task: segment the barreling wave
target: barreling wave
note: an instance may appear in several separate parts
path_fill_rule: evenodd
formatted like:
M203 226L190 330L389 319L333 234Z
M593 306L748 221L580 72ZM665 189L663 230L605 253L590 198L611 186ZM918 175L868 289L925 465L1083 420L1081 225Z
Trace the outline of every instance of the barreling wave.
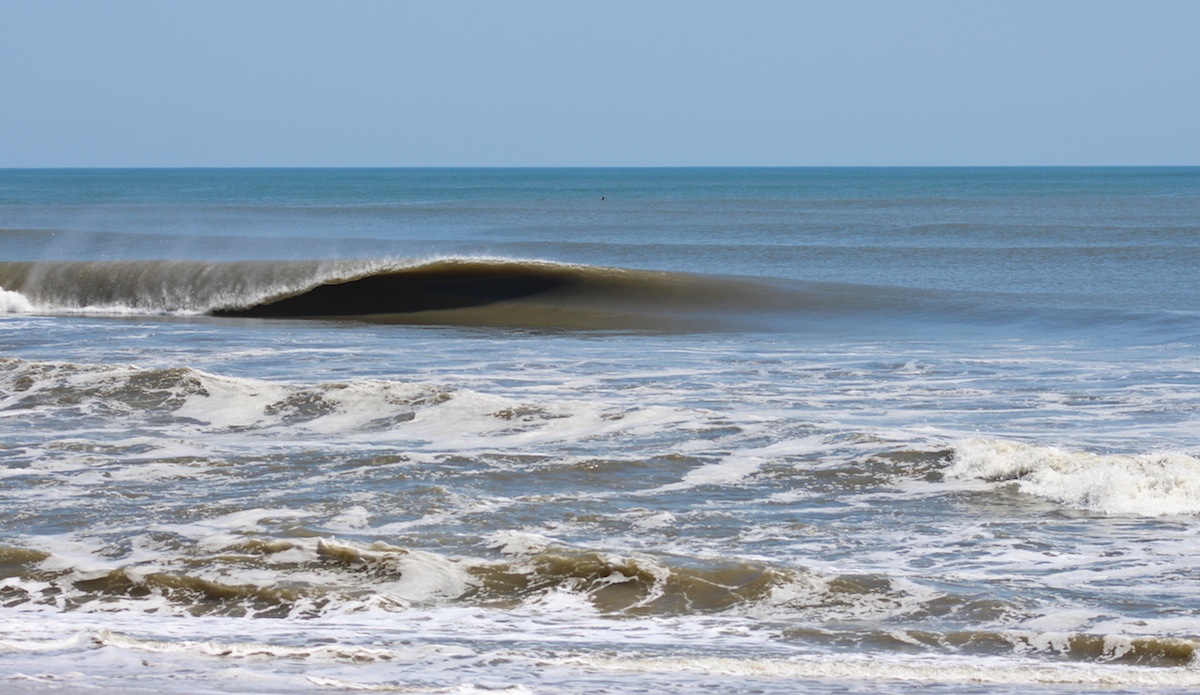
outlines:
M229 317L294 318L349 318L400 323L586 328L670 329L719 323L747 310L781 308L798 298L792 293L748 281L664 272L588 266L515 259L447 258L424 261L73 261L0 263L0 310L12 312L211 315Z
M685 331L740 329L806 329L815 321L853 319L855 330L912 319L990 326L1013 321L1049 321L1057 327L1087 326L1109 320L1142 324L1149 317L1089 311L1059 311L1035 304L1022 304L1019 295L998 296L907 287L706 275L508 258L450 257L433 259L200 261L194 260L33 261L0 262L0 313L155 315L183 315L250 318L335 319L404 324L607 330ZM1167 316L1165 325L1145 324L1156 330L1173 327L1174 318Z

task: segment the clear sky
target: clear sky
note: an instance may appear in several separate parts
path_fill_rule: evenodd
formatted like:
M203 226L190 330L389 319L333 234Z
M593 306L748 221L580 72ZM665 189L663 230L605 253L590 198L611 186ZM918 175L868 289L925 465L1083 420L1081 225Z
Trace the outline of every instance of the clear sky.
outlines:
M705 165L1200 165L1200 0L892 0L664 1L654 0L328 1L0 0L0 166L682 166Z

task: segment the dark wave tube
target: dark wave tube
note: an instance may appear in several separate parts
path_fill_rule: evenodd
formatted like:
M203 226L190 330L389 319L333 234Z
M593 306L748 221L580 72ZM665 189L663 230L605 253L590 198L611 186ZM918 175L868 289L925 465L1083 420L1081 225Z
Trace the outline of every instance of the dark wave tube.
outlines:
M578 272L567 267L551 266L540 267L526 264L462 263L440 263L432 265L380 273L345 281L325 283L297 294L242 307L225 307L212 310L212 315L252 317L325 317L399 314L426 311L438 311L484 306L500 302L541 295L566 288L579 288L583 283Z

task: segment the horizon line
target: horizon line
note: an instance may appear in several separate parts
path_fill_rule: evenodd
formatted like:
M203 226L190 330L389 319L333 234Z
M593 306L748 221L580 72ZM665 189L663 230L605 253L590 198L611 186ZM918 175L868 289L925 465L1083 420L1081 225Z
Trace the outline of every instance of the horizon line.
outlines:
M898 164L876 165L847 164L759 165L718 164L714 165L112 165L49 165L15 166L0 165L0 171L34 171L175 170L179 171L212 170L625 170L748 169L776 170L785 169L1046 169L1173 169L1200 168L1200 164Z

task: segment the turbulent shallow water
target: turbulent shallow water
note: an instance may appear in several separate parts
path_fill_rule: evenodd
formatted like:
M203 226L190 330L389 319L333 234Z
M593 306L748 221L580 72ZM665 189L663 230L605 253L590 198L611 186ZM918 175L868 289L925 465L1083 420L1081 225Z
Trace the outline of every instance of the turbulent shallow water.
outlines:
M1200 169L1171 169L683 170L338 170L0 171L0 679L6 692L109 689L125 692L657 692L711 687L731 692L1190 692L1200 685L1200 526Z

